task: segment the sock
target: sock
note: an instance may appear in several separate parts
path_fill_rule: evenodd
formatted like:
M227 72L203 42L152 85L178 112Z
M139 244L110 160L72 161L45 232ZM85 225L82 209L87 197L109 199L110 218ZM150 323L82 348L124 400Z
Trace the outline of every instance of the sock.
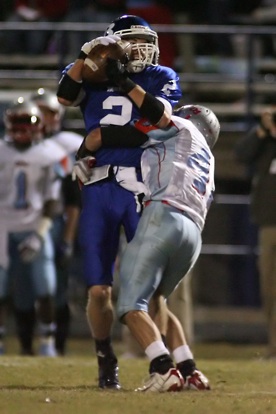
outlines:
M145 350L145 352L150 361L151 361L157 357L165 354L169 354L169 352L167 348L166 348L164 344L161 340L159 340L152 342Z
M36 314L34 308L27 311L22 311L15 308L15 317L16 323L17 333L21 348L22 353L27 354L33 354L33 344L34 332L36 321Z
M117 362L118 362L111 343L111 339L112 338L108 337L107 338L103 340L99 340L95 339L96 355L97 353L98 364L100 365L107 362L107 361L112 364L117 364Z
M55 336L56 324L52 322L53 323L48 324L40 323L39 329L40 331L40 340L41 344L46 344L55 347Z
M149 369L150 374L156 372L163 375L164 374L170 370L168 369L174 368L174 365L171 357L167 354L163 354L163 355L157 357L151 361Z
M185 361L191 359L193 359L193 355L188 345L183 345L174 349L172 353L174 359L176 363L184 362Z
M66 342L69 335L70 319L70 310L67 304L65 306L57 308L56 311L56 325L55 340L56 348L59 353L59 354L63 355L65 354Z

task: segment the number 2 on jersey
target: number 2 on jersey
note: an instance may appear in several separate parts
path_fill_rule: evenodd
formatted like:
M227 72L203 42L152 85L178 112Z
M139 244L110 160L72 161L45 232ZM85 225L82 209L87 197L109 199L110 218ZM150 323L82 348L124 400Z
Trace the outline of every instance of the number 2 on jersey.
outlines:
M130 100L125 97L119 96L109 96L108 98L103 101L103 109L110 110L108 109L113 109L113 107L121 107L121 113L119 114L109 114L102 118L100 122L101 125L115 125L122 126L128 123L131 119L131 117L133 106Z

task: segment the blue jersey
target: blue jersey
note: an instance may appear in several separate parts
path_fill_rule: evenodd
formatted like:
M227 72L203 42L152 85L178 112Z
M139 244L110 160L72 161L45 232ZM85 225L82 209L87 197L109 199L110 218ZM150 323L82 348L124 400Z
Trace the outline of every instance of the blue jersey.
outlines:
M133 119L137 119L141 117L138 109L128 97L120 91L118 87L112 86L107 83L92 85L84 82L83 85L86 95L80 105L85 124L85 128L87 133L100 126L109 125L119 125L121 126L129 124ZM159 65L157 66L148 66L142 72L129 75L130 79L152 95L157 97L161 97L169 101L173 108L177 103L182 95L179 83L179 77L173 69ZM142 149L138 148L111 148L113 149L103 148L98 150L95 154L98 166L106 164L119 165L127 167L139 167Z
M124 229L128 243L133 238L140 216L137 210L136 200L133 193L120 185L116 178L112 176L104 180L91 184L82 186L82 210L80 218L80 245L83 253L84 277L88 287L95 285L112 285L114 263L118 250L121 225ZM119 88L108 83L92 85L84 82L83 87L86 95L80 105L84 120L87 133L100 126L111 125L125 126L134 120L142 118L139 111L127 95L122 93ZM172 69L160 66L147 66L142 72L128 75L133 81L154 96L165 99L175 106L181 96L178 76ZM140 168L141 155L144 149L140 148L102 148L94 153L98 166L109 164L116 166Z

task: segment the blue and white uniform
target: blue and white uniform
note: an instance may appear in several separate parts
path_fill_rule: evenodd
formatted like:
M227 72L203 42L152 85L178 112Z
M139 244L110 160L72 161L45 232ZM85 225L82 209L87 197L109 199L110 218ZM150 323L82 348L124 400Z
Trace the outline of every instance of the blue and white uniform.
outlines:
M121 225L123 226L128 242L133 238L140 217L137 211L137 205L133 193L120 186L120 178L115 176L120 166L127 167L135 167L139 173L142 148L101 148L94 154L97 161L96 167L106 165L112 165L113 176L89 185L82 186L82 211L80 219L80 243L82 248L84 260L84 275L87 286L100 285L112 285L113 277L113 267L118 250ZM92 86L84 83L85 97L80 104L84 119L87 133L100 126L109 125L127 125L133 120L141 117L137 108L128 97L120 92L117 87L104 84ZM147 66L142 72L128 75L130 79L150 93L167 103L169 102L172 107L177 103L181 96L178 76L172 69L161 66Z
M166 140L163 132L158 144L149 146L143 153L141 162L143 179L149 191L149 195L145 200L146 205L133 240L127 246L121 262L120 279L120 292L117 305L119 317L131 310L148 310L148 303L157 286L164 296L168 297L183 277L195 264L201 249L201 232L204 226L206 215L213 197L214 185L214 158L204 137L192 123L188 120L173 116L172 120L178 130L173 137ZM154 137L154 142L158 142L158 129L147 135Z
M36 230L38 223L42 216L45 202L49 200L58 200L60 195L60 183L55 180L54 165L65 157L66 153L61 146L50 140L43 141L21 152L3 139L0 144L0 206L1 210L0 225L0 298L4 298L7 292L7 269L10 268L10 272L16 280L18 299L22 303L21 290L24 286L27 290L27 296L32 300L33 295L28 292L30 285L34 287L33 293L36 298L54 294L56 287L56 276L52 243L49 232L46 234L42 249L35 260L29 263L22 262L18 249L19 244L29 235ZM30 306L26 302L26 307Z

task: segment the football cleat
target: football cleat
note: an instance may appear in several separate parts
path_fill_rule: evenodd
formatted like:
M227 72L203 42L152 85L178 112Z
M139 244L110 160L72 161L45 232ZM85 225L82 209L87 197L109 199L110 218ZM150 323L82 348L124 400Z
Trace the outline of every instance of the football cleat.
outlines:
M194 370L192 374L188 376L184 377L184 385L183 389L186 390L197 390L195 391L210 390L210 386L208 378L200 371L198 370Z
M150 377L146 382L143 387L138 388L134 391L143 392L172 392L181 391L184 385L184 381L182 376L180 372L175 368L171 368L167 373L163 375L156 372L152 373Z
M53 343L51 342L43 342L40 344L39 351L40 352L38 352L40 356L49 357L57 357L57 352Z
M105 389L116 390L120 390L121 388L119 381L118 373L119 369L116 363L115 365L109 364L102 364L99 368L99 388Z

